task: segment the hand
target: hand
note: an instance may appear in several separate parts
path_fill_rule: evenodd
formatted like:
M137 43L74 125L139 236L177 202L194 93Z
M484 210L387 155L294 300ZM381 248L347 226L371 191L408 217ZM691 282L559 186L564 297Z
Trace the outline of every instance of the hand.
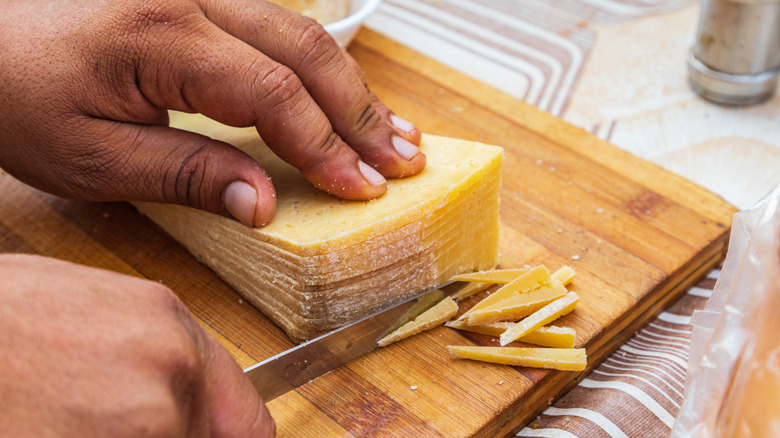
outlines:
M215 437L271 437L274 433L274 423L259 396L225 349L205 332L171 291L157 283L35 256L0 255L0 392L3 402L0 411L0 432L8 437Z
M298 168L313 185L346 199L365 200L381 196L386 190L384 177L403 177L421 172L426 159L416 146L421 134L414 125L394 115L368 91L358 69L332 38L316 22L261 0L5 0L0 17L0 167L27 183L60 196L91 200L133 200L178 203L237 218L249 226L262 226L271 220L276 209L274 188L264 172L252 158L227 144L168 127L167 109L200 113L231 126L254 126L276 154Z

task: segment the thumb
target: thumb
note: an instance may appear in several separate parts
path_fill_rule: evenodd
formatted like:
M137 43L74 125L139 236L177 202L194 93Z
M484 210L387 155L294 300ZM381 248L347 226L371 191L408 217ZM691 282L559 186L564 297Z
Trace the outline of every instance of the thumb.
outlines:
M203 332L207 354L205 373L205 382L208 399L207 404L211 433L212 438L270 438L275 436L275 424L270 413L250 381L229 354L214 338Z
M124 200L175 203L235 218L246 225L256 227L265 225L273 218L276 208L275 192L269 177L254 159L231 145L197 134L162 126L146 126L106 121L95 121L97 125L88 138L101 138L100 144L86 147L93 153L83 154L84 160L89 160L87 171L81 170L81 193L75 193L77 197L103 201Z

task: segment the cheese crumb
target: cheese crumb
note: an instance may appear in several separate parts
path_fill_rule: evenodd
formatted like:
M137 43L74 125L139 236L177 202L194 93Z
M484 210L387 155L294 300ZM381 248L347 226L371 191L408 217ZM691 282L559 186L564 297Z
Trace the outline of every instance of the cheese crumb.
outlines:
M411 390L416 390L418 387L415 385L411 386L410 387Z
M580 256L578 255L574 255L570 258L573 260L575 260L575 261L580 259Z

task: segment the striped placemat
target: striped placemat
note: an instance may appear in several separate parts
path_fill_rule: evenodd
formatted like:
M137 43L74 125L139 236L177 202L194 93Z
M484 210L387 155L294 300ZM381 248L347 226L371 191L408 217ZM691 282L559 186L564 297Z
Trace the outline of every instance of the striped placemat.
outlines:
M648 437L668 437L682 403L692 328L689 323L694 311L703 309L714 287L719 271L715 270L621 347L594 370L578 385L517 434L518 437Z

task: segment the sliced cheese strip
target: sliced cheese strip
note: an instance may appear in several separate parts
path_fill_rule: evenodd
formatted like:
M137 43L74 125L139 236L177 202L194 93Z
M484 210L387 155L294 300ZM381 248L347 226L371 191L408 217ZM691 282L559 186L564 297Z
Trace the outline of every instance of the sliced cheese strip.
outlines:
M452 295L452 297L455 301L459 302L479 293L487 289L495 283L472 282L467 284L461 289L459 291Z
M420 298L414 304L404 315L400 317L396 324L387 330L391 333L406 324L416 319L426 311L442 301L444 297L444 294L442 290L436 289L426 294Z
M455 276L450 279L452 281L475 282L483 282L497 284L507 284L511 282L529 271L529 269L508 269L504 270L495 270L483 271L461 274Z
M555 300L564 297L567 291L564 285L557 281L553 281L548 285L542 286L526 293L520 294L484 308L473 311L468 315L468 320L469 324L475 324L506 321L517 321L522 318L531 314Z
M481 334L498 337L514 324L510 322L500 322L470 325L467 319L458 319L445 323L446 326L454 329L468 331Z
M490 306L513 296L533 290L548 282L550 278L548 269L543 266L537 266L501 288L475 305L467 312L462 315L459 319L464 319L471 313L477 310Z
M573 348L576 341L576 332L573 328L556 326L549 326L547 327L542 327L522 337L518 341L547 347L560 348Z
M551 326L540 328L519 339L517 341L541 346L559 348L573 348L576 341L576 331L570 327ZM446 326L454 329L468 331L498 337L515 324L508 322L496 322L492 323L471 325L463 320L456 320L445 323Z
M406 324L378 341L378 346L383 347L406 338L437 326L454 317L458 310L458 305L450 296L429 309L414 320Z
M500 364L572 371L583 371L587 365L587 355L585 349L561 348L524 348L502 347L456 346L447 346L449 352L456 357Z
M500 344L504 346L520 338L558 318L569 313L574 310L579 300L579 296L573 292L569 292L566 296L548 304L526 318L515 324L500 336Z
M563 266L554 272L550 277L558 281L564 285L568 285L572 281L575 276L576 272L572 267L568 266Z

